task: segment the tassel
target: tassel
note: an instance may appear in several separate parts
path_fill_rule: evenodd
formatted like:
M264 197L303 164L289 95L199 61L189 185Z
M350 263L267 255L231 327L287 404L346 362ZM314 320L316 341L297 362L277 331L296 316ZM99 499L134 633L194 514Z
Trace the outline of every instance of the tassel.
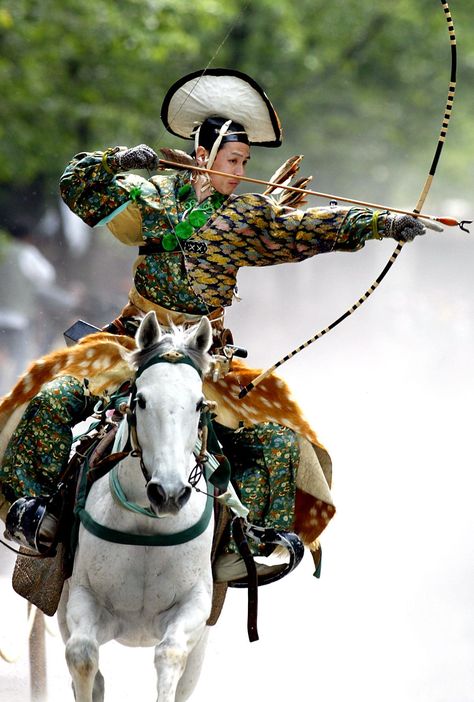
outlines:
M313 576L319 579L321 575L322 553L322 548L318 541L316 548L314 550L310 550L311 555L313 559L315 570Z

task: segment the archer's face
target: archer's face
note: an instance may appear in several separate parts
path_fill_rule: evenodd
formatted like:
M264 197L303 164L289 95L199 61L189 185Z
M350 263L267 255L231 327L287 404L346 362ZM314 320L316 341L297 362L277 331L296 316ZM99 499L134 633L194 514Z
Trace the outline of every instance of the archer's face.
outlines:
M211 169L229 174L229 176L221 176L210 174L210 181L215 190L222 194L227 195L232 194L240 182L239 177L245 175L245 169L250 157L250 148L247 144L239 142L227 142L219 149ZM206 158L209 154L206 151Z

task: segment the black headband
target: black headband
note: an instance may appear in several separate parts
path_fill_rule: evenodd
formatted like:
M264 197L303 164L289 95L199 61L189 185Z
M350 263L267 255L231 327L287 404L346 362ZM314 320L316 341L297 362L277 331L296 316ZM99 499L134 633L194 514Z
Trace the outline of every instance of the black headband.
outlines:
M199 129L199 144L210 151L216 140L222 127L228 120L225 117L208 117L197 129ZM231 121L226 132L222 137L221 144L228 142L240 142L249 145L251 144L243 126L236 122Z

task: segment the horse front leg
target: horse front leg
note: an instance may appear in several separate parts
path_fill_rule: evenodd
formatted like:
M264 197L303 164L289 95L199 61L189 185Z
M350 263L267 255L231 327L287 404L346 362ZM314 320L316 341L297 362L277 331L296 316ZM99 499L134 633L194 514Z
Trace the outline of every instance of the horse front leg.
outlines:
M66 642L65 655L68 667L71 675L76 702L104 702L104 681L99 669L99 645L114 636L107 631L112 623L107 623L103 612L97 605L94 599L86 588L79 587L71 590L67 606L66 624L69 635Z
M179 681L176 694L176 702L186 702L190 697L199 679L207 646L209 632L209 628L207 625L201 637L188 656L185 669Z
M102 702L104 695L104 684L103 677L98 669L93 679L91 676L92 684L92 688L89 680L86 681L81 673L83 666L80 661L84 661L84 649L81 655L81 644L78 638L72 639L71 635L67 622L67 606L69 594L69 582L66 581L57 614L58 623L62 638L66 646L66 658L71 676L74 695L76 700L86 699L87 700L91 699L95 702ZM96 655L98 667L98 649Z
M66 659L73 683L74 696L76 702L103 702L104 698L104 683L103 678L99 670L99 647L97 642L85 636L73 635L68 641L66 645Z
M160 643L155 648L155 665L157 676L157 702L184 702L190 695L199 676L203 658L203 652L196 657L192 655L194 647L205 647L206 641L206 622L209 616L210 604L210 599L208 595L199 597L199 594L190 596L186 602L177 604L160 617L160 623L165 632ZM197 665L192 665L192 671L186 666L195 657ZM184 684L189 671L192 681ZM180 689L177 695L178 684Z

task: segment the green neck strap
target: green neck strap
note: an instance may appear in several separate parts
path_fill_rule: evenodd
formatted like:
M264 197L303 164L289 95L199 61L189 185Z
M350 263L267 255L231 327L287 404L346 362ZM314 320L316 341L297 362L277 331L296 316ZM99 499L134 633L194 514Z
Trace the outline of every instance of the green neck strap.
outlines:
M102 525L94 520L84 507L80 507L77 511L81 522L86 529L91 533L101 539L109 542L129 545L152 546L170 546L182 544L195 539L207 529L213 512L213 498L211 494L208 494L203 512L199 520L193 525L179 532L170 534L158 534L146 535L119 531ZM144 509L143 514L150 516Z
M109 473L109 487L112 494L119 504L130 511L152 518L160 518L151 509L142 507L136 503L129 501L123 489L118 476L118 467L116 464Z

